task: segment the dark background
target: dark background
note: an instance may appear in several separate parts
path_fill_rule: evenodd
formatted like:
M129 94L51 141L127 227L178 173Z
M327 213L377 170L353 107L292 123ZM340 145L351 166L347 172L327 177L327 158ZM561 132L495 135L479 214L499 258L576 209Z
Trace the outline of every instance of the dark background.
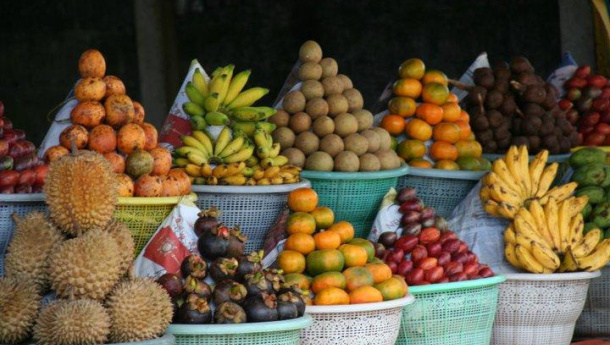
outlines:
M322 45L324 55L337 59L340 73L349 75L365 97L365 105L372 105L387 83L393 78L400 63L409 57L421 57L429 67L443 70L449 77L458 78L481 51L487 51L491 60L507 59L515 55L526 55L542 76L547 76L558 64L561 52L559 12L557 0L445 0L431 1L409 0L396 1L332 0L319 1L235 0L165 0L164 22L175 23L162 27L172 39L158 53L178 57L172 67L162 72L171 75L162 86L170 103L163 109L152 109L144 102L150 122L160 126L192 59L197 57L208 72L220 65L234 63L238 70L252 68L251 83L272 89L264 102L271 105L298 56L299 46L308 39L315 39ZM82 51L94 47L101 50L106 57L107 73L117 75L125 82L129 95L137 101L141 98L139 60L157 58L154 54L147 56L138 56L138 39L148 39L136 34L136 21L149 19L138 18L133 1L65 1L32 0L25 2L0 2L0 98L4 101L7 114L18 128L25 128L33 142L40 143L49 126L48 115L64 98L78 77L77 62Z

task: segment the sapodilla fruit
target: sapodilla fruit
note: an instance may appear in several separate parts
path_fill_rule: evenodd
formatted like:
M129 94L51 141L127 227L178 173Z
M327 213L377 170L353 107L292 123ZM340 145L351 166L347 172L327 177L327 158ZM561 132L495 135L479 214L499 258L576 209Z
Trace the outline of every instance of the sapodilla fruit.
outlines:
M71 149L72 142L75 144L77 149L82 149L86 147L89 139L89 134L86 128L80 125L72 124L64 129L60 134L59 139L60 144L67 149Z
M127 124L133 122L135 115L135 109L132 101L127 95L119 94L113 94L107 98L104 104L106 112L106 123L116 129L118 129Z
M77 100L81 102L86 101L99 101L103 99L105 95L106 91L106 85L101 78L97 77L84 77L78 81L74 88L74 96Z
M20 279L0 277L0 343L5 344L17 344L22 342L29 338L34 323L37 317L41 299L36 286L26 279Z
M117 137L117 146L119 150L123 153L127 155L138 149L144 149L146 145L147 141L146 133L144 129L139 125L134 123L130 123L121 127L118 132Z
M105 116L105 111L104 106L100 103L96 101L84 101L77 104L72 110L70 114L70 118L73 125L74 124L81 125L86 128L89 129L93 128L97 126L101 123Z
M116 151L117 142L116 133L114 129L110 126L102 124L97 126L90 131L89 136L88 148L101 154L103 154Z

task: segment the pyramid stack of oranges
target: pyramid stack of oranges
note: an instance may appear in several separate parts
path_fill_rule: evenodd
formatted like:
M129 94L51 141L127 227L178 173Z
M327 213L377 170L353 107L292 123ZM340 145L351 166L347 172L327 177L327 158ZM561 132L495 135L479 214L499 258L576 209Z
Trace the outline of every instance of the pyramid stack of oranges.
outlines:
M460 108L456 95L449 91L447 77L443 72L431 69L427 70L423 61L419 59L414 58L404 61L399 67L399 78L393 85L393 97L388 104L389 114L382 119L380 126L396 137L406 137L397 145L396 152L411 166L421 168L433 168L452 170L482 170L486 164L481 158L482 150L481 146L475 139L470 127L469 114Z

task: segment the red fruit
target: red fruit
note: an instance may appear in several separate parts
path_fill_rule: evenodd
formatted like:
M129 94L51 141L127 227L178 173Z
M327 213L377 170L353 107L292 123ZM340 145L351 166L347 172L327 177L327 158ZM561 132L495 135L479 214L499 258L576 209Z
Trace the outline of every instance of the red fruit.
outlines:
M444 231L446 232L442 232L440 239L441 244L443 244L448 240L453 239L457 239L457 235L454 232L450 231Z
M0 194L14 194L15 190L15 186L11 186L6 186L0 187Z
M587 84L587 80L583 78L573 77L565 81L564 88L578 88L576 89L584 88Z
M16 141L17 141L17 136L15 132L11 129L6 129L5 127L4 132L4 134L3 139L7 141L10 145L11 144Z
M423 204L422 200L418 198L413 198L404 202L400 205L399 210L402 214L408 211L416 211L418 212L422 210Z
M440 266L444 266L451 261L451 254L447 252L441 252L441 253L437 258L439 267Z
M387 259L388 260L392 261L398 264L402 261L403 261L405 256L404 252L400 249L396 248L394 248L390 250Z
M460 244L457 252L460 253L466 253L468 251L468 247L467 244L462 241L460 241Z
M415 211L409 210L410 211L405 211L401 219L401 224L419 223L421 220L421 214L419 211Z
M463 272L463 268L464 268L462 263L456 261L452 261L443 266L447 275L449 276L457 274Z
M427 257L417 262L417 266L425 271L437 266L438 264L438 262L436 258L431 257ZM425 280L429 281L428 279Z
M463 273L464 273L469 276L477 274L479 269L479 265L474 263L469 263L465 265L464 264Z
M394 244L394 247L403 250L404 253L407 254L411 252L419 242L418 237L414 235L403 235L405 236L401 236Z
M494 276L494 272L489 267L485 266L479 270L478 275L482 277L482 278L486 278Z
M418 245L412 250L411 255L411 260L416 263L425 258L428 257L428 253L426 247L422 245Z
M375 257L379 258L383 258L385 253L386 253L386 249L384 245L380 243L374 243L375 253Z
M20 172L20 177L19 175L18 184L21 185L31 185L35 184L36 180L36 173L32 170L27 169L29 170L24 170Z
M0 187L10 186L14 186L17 185L19 178L20 174L18 172L11 170L8 170L0 172Z
M599 113L595 112L590 112L588 113L580 119L580 126L594 126L599 122L601 117Z
M601 113L600 122L601 123L606 123L610 124L610 111L607 110L607 111Z
M468 280L468 277L464 272L452 275L449 276L449 281L452 282L456 282Z
M19 185L15 186L15 193L18 194L27 194L32 193L32 187L31 185L23 184L17 184Z
M456 254L452 254L452 261L458 262L464 265L468 263L468 257L467 253L454 253Z
M587 83L587 85L595 87L600 88L600 89L606 86L607 80L604 76L598 75L591 75L586 79Z
M0 116L1 118L4 114L4 105L2 101L0 101Z
M391 269L392 274L396 274L398 269L398 267L397 263L387 260L389 261L385 261L386 265Z
M424 280L424 271L420 268L415 268L406 274L405 279L408 285L421 285Z
M584 147L585 146L597 146L601 145L604 141L606 137L606 136L600 133L594 132L593 133L589 133L585 138L583 142Z
M606 135L610 134L610 124L606 123L603 123L599 122L595 127L595 132L597 132Z
M0 117L0 129L4 129L4 118Z
M441 283L447 283L449 282L449 278L446 276L443 277L443 278L436 282L440 284Z
M468 257L468 263L479 263L479 260L477 255L471 252L469 252L467 253Z
M442 246L440 242L434 242L426 245L426 248L430 257L434 257L436 258L440 255L442 250Z
M610 98L610 87L604 87L602 90L602 92L600 96L598 97L605 98Z
M460 245L461 241L459 239L455 238L456 239L450 239L445 241L442 246L442 251L450 253L452 255L458 252Z
M444 272L443 268L439 266L437 266L425 271L424 278L427 282L434 283L439 281L439 280L443 278Z
M397 198L397 201L400 203L407 201L416 197L416 189L411 187L407 187L399 191Z
M594 132L595 128L596 127L587 126L583 126L579 128L579 133L583 135L583 137L589 134ZM581 142L585 141L581 139Z
M412 270L414 266L412 261L408 260L404 260L406 261L402 261L398 266L396 274L403 276L407 276L405 275Z
M4 123L3 127L5 130L8 129L13 129L13 124L11 120L7 118L4 118Z
M589 76L591 72L591 67L587 65L582 65L577 68L574 73L574 76L580 78L585 78Z
M441 234L440 230L437 229L433 227L423 228L419 236L419 240L421 244L426 244L438 241L440 238Z
M0 139L0 157L7 156L9 152L9 145L8 141L4 140L5 139Z
M567 99L561 99L558 103L560 109L565 110L573 107L573 104L571 100Z
M40 184L40 185L44 184L45 179L48 171L49 169L49 165L45 164L44 165L40 165L35 167L33 169L36 174L36 180L35 184Z
M606 110L610 107L610 99L598 97L599 98L594 99L592 105L593 110L600 112L602 112Z
M579 88L572 88L568 90L566 94L567 99L571 101L574 101L579 100L582 94Z

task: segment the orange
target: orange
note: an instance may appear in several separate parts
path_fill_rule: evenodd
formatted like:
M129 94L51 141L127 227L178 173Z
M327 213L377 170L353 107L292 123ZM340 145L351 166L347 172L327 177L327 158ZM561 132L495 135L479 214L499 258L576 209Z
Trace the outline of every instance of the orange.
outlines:
M407 161L417 158L422 158L426 154L427 150L426 146L422 141L418 140L404 140L396 147L396 151L399 157L400 157Z
M476 137L474 133L472 132L470 132L468 136L465 140L476 140Z
M459 119L457 120L462 121L469 123L470 117L469 119L469 115L466 111L462 109L460 113Z
M317 294L314 299L314 305L344 305L350 303L350 299L348 293L341 289L334 287L331 287L324 289Z
M289 250L296 251L302 254L306 255L311 252L315 250L315 242L314 238L310 235L306 233L294 233L288 237L286 241L284 246L284 250Z
M334 222L334 218L335 218L333 210L326 206L318 207L311 212L310 213L314 218L316 222L317 229L325 229L331 226Z
M340 251L333 249L329 249L327 250L317 250L312 252L308 254L306 258L307 270L310 275L315 276L322 273L327 272L335 271L336 272L341 272L344 267L344 258Z
M374 246L371 241L368 240L363 238L356 238L349 241L349 244L359 246L363 248L367 251L368 256L368 260L366 261L372 261L375 257L375 250Z
M350 241L354 238L355 234L355 232L354 228L352 224L346 221L340 221L335 224L334 224L329 228L326 230L335 232L339 234L341 239L341 244L346 243Z
M454 161L450 160L440 160L436 162L434 167L437 169L448 170L460 170L460 168L458 164Z
M477 157L475 158L481 157L482 153L482 149L481 144L474 140L459 140L455 145L458 152L458 157L462 158L463 157Z
M457 124L448 122L442 122L434 126L433 132L433 136L434 140L441 141L445 141L453 144L460 140L461 129Z
M385 115L381 122L381 127L387 130L389 134L393 135L397 135L401 134L405 127L405 122L403 118L399 115L395 115L389 114L390 115Z
M287 285L287 286L291 286L295 285L299 288L303 290L309 290L312 282L312 278L300 273L290 273L288 274L284 274L284 280Z
M371 274L369 270L363 267L351 267L344 270L343 273L346 279L346 288L348 291L352 291L360 287L365 286L372 286L374 283L373 275Z
M448 85L448 79L446 75L442 72L437 70L428 70L424 75L422 81L423 84L436 83L446 86Z
M365 265L365 268L369 270L373 277L374 283L378 284L392 277L392 272L389 266L384 263L370 263Z
M311 285L311 289L314 293L318 293L324 289L330 287L334 287L342 289L345 289L346 285L346 279L344 275L340 272L326 272L318 275L313 278Z
M338 249L341 244L341 238L339 234L335 232L331 231L325 231L317 233L313 237L316 245L316 249L320 250L329 249Z
M316 223L314 217L308 213L302 212L296 212L289 215L286 224L287 233L290 235L297 233L303 233L311 235L315 232L316 227Z
M313 211L316 207L318 203L318 195L313 189L309 188L299 188L294 190L289 193L287 202L288 206L292 211L297 212L309 212Z
M432 168L432 163L424 159L414 159L408 162L408 164L409 166L417 168Z
M446 122L453 122L457 121L460 117L461 113L461 109L458 103L450 102L448 102L443 105L442 104L443 112L443 121Z
M424 76L425 70L425 66L424 62L420 59L416 58L412 58L405 61L400 65L399 70L399 74L400 78L413 78L419 80Z
M359 267L364 266L367 262L368 258L368 254L366 250L359 246L347 244L343 244L338 248L344 257L345 261L345 267Z
M447 101L447 102L451 102L458 103L459 101L459 100L456 94L452 93L450 93L448 98Z
M384 301L397 299L402 298L406 296L408 292L408 288L403 278L396 276L392 276L392 277L378 284L374 285L375 288L381 292Z
M466 140L470 138L473 133L472 134L471 128L468 122L463 120L459 120L454 123L460 127L460 139L462 140Z
M371 286L363 286L354 290L349 293L350 300L350 304L355 304L370 303L381 302L383 301L383 297L380 291Z
M422 98L424 102L438 105L442 105L446 103L449 95L449 90L446 85L441 84L433 82L434 83L429 83L424 86L422 90Z
M394 97L389 101L388 105L388 109L391 114L399 115L403 117L408 117L412 116L415 112L417 105L413 98L405 97Z
M425 121L429 124L433 125L437 124L441 122L443 118L443 108L437 105L429 103L422 103L416 110L416 116L421 119Z
M430 139L433 131L431 126L423 120L419 119L412 119L405 125L405 132L410 138L422 141L426 141Z
M439 160L456 160L458 157L458 153L456 147L450 143L442 141L435 141L430 148L430 157L436 161Z
M395 95L399 96L403 96L413 98L417 98L420 96L422 89L422 85L419 80L411 78L403 78L405 79L400 79L396 81L393 85L393 91Z
M279 254L278 259L278 264L279 268L283 270L284 273L301 273L305 271L306 265L306 260L302 253L290 250L284 250Z

